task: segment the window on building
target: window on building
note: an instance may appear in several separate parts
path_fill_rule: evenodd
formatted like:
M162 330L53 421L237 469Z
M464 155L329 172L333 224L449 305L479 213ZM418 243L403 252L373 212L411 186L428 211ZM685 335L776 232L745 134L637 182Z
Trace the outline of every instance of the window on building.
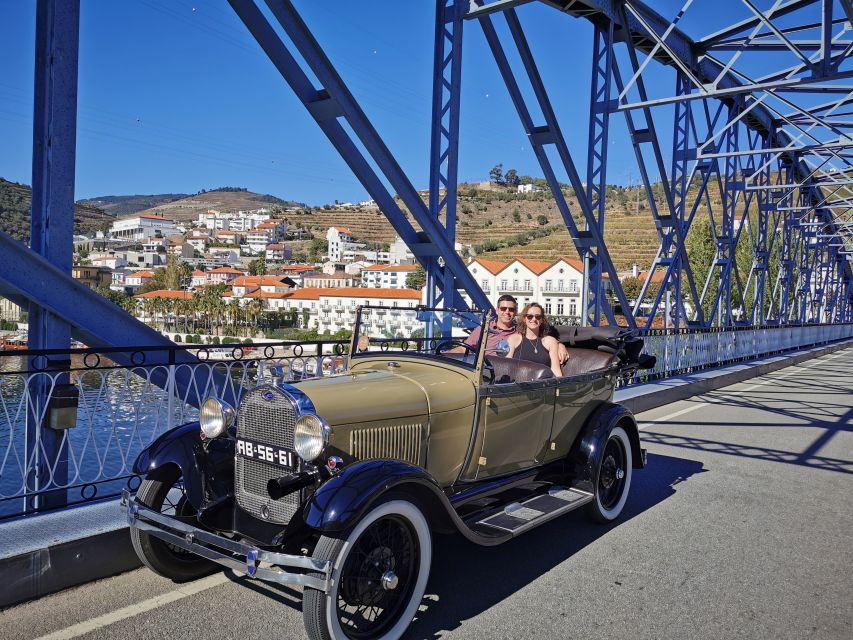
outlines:
M481 287L484 291L488 290L489 286L488 288L489 283L487 279L486 281L485 279L481 281Z
M545 281L544 291L551 291L552 289L552 284L553 284L552 280L549 279Z
M526 279L524 281L524 290L526 291L530 291L532 290L531 281L532 280Z
M508 281L506 279L502 279L500 282L500 289L503 291L507 290L507 285Z
M552 312L552 305L550 301L546 299L545 306L545 313L549 316Z
M516 279L513 280L512 290L514 291L518 291L518 282L520 282Z
M577 306L576 301L572 300L569 305L569 315L573 316L577 316Z
M569 283L569 291L572 292L577 292L578 290L578 280L576 279L572 279Z
M557 315L563 315L564 313L564 305L562 301L558 301L557 306Z

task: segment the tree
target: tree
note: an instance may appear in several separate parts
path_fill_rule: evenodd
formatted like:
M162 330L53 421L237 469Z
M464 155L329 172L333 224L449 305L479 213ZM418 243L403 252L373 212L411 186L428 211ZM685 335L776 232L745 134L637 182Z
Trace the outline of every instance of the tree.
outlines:
M506 172L504 179L505 184L512 187L517 186L520 182L517 172L513 167Z
M426 285L426 273L422 266L418 265L415 271L406 276L406 285L408 288L420 290Z
M537 220L538 224L542 226L547 225L548 221L548 218L543 214L541 214L537 216Z
M254 276L261 276L267 274L266 262L264 256L259 258L251 261L248 266L249 275Z
M504 184L503 174L502 163L496 165L489 171L490 181L491 181L497 184Z

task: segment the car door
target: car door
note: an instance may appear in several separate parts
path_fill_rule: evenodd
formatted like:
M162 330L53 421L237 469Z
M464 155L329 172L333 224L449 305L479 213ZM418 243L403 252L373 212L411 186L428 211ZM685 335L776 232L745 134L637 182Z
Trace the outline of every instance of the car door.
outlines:
M470 479L481 479L520 470L542 462L550 434L554 408L554 384L545 382L499 384L482 387L479 397L478 430L479 457L475 448L474 455L468 470Z

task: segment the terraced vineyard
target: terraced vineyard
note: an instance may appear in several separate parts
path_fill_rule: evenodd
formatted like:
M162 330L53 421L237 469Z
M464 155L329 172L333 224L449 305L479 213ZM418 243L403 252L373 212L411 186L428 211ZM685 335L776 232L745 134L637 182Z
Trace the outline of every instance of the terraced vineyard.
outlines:
M564 255L575 258L576 252L551 193L517 194L501 189L486 190L467 185L460 185L457 209L457 241L471 246L479 256L497 259L520 256L543 260L552 260ZM639 211L635 214L636 190L616 188L606 211L605 237L617 269L625 270L635 263L645 269L654 258L659 241L651 215L641 199ZM328 209L314 209L288 214L291 223L311 229L315 236L325 236L328 226L346 226L360 241L380 244L393 242L395 232L378 208L337 207ZM569 190L568 201L576 221L581 221L580 208ZM528 240L521 234L547 231L548 235ZM427 192L420 192L425 203L428 198Z

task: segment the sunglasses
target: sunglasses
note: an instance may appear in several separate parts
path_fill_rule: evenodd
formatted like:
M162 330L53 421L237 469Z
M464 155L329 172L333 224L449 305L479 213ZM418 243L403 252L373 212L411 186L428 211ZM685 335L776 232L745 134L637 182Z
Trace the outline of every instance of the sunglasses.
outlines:
M498 311L505 312L511 312L515 313L517 309L515 308L517 307L509 306L500 306Z
M534 320L541 321L543 317L541 314L526 314L526 316L525 316L527 320Z

